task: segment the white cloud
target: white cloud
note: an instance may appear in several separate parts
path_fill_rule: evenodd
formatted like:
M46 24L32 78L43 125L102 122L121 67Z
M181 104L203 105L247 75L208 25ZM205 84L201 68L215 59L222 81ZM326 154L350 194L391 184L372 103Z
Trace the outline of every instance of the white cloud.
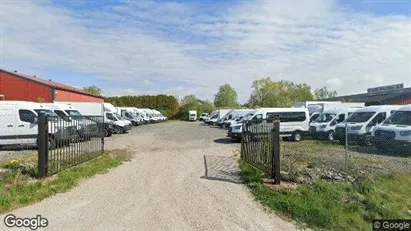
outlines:
M401 15L379 16L363 13L351 13L333 1L320 0L312 1L282 1L264 0L259 1L244 1L210 15L190 4L148 1L131 1L126 5L104 8L87 12L54 6L50 1L2 1L0 64L2 68L23 70L46 69L73 71L96 76L102 81L111 81L110 88L102 89L109 94L127 94L166 93L183 95L192 93L211 100L220 84L229 83L238 90L241 100L245 102L251 91L252 80L269 75L274 79L282 78L298 82L307 82L313 89L325 85L333 88L342 94L365 92L367 88L382 84L401 83L410 84L410 31L409 18ZM186 83L187 87L173 87L157 91L153 84L163 82ZM119 84L136 88L122 89Z

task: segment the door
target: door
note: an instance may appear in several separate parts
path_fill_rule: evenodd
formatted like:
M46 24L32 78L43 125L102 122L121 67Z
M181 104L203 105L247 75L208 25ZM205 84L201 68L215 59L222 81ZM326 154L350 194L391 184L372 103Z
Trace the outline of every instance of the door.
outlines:
M16 141L15 137L16 133L16 126L15 122L16 118L16 115L14 107L8 106L4 106L0 107L0 145L5 145L18 144L19 142L20 141Z
M38 118L36 114L33 111L24 109L19 109L18 112L18 118L17 122L16 137L21 140L19 141L23 144L36 144L36 140L38 135Z

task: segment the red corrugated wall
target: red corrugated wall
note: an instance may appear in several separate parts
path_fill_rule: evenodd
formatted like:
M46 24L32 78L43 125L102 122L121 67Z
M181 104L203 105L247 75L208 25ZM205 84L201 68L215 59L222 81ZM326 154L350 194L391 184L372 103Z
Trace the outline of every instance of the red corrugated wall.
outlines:
M411 94L409 97L405 97L401 99L390 101L390 104L393 105L406 105L411 104Z
M104 99L96 97L85 95L80 94L68 91L56 89L56 91L57 93L55 97L55 101L62 101L81 102L104 102Z
M21 79L12 75L8 74L9 73L0 72L0 94L4 96L4 100L14 100L29 101L38 102L39 98L42 98L46 102L52 102L52 90L50 87L35 83L28 80Z

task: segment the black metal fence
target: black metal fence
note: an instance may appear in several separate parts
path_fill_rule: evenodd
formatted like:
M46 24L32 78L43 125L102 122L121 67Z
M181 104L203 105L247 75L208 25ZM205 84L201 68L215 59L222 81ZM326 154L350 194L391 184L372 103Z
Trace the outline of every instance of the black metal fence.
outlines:
M280 144L279 121L278 119L271 123L266 120L255 120L245 121L243 124L241 147L241 157L243 160L257 168L262 170L279 184L280 180Z
M104 152L104 139L105 135L104 126L104 120L102 116L81 116L66 118L62 118L58 116L49 116L42 113L39 115L38 128L38 168L39 176L42 177L56 173L62 170L79 164L83 162L94 158L100 155Z

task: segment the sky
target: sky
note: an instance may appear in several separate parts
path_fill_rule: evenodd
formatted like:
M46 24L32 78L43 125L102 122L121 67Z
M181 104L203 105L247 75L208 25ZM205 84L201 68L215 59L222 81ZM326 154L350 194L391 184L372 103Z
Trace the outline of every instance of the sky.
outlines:
M240 102L246 102L250 96L253 81L267 76L274 80L288 80L298 83L307 83L313 90L324 86L337 91L339 95L362 93L368 88L391 84L404 83L405 87L411 87L411 0L396 1L354 0L202 0L195 1L183 0L168 1L137 0L0 0L0 68L38 76L78 87L93 85L101 87L105 96L152 94L170 94L180 96L194 94L201 99L212 100L220 85L228 83L237 90Z

